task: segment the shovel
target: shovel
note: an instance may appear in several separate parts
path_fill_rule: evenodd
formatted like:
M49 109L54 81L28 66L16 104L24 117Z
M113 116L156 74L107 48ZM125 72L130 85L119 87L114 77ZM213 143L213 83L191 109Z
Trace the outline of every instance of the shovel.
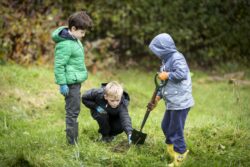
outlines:
M142 132L142 130L150 113L153 110L151 109L147 106L147 109L142 122L140 129L140 131L139 131L135 129L133 129L131 139L133 144L144 144L145 140L147 136L147 134ZM166 84L166 81L160 83L160 84L157 82L158 74L156 74L154 79L155 85L155 89L151 98L151 99L150 103L154 103L155 101L155 100L158 90Z

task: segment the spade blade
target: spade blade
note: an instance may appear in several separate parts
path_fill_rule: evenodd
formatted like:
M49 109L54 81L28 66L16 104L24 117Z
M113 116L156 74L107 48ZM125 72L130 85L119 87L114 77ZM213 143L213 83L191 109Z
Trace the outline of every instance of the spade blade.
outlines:
M147 134L137 130L133 129L131 139L133 144L144 144L145 140L147 136Z

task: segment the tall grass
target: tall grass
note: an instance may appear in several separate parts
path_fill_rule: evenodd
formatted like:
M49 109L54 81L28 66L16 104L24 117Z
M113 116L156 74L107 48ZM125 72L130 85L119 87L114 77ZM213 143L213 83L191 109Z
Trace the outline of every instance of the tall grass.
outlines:
M79 142L77 146L67 146L65 136L65 123L64 99L58 92L58 86L54 83L53 72L53 68L33 67L21 67L17 65L0 66L0 94L1 98L0 103L0 166L30 166L41 167L45 166L52 167L70 167L74 166L79 167L88 166L93 167L103 166L140 167L155 166L160 167L165 166L171 160L165 151L164 137L160 126L165 108L164 103L160 102L156 109L151 113L143 131L148 134L145 145L128 147L125 134L118 135L114 142L107 144L98 142L99 135L97 132L98 127L96 122L92 119L88 110L82 104L79 119L80 126L79 133ZM224 166L250 166L250 125L249 121L250 115L250 87L232 85L222 82L213 83L200 82L200 80L207 78L206 74L194 71L193 82L193 93L196 104L191 110L186 121L185 134L187 145L190 150L189 156L186 162L183 166L195 166L199 167ZM113 73L109 72L100 72L95 75L90 74L89 78L82 86L81 92L93 87L99 87L101 82L107 82L111 80L116 80L123 83L125 90L131 95L131 100L129 110L134 129L139 129L148 102L154 89L153 72L144 72L137 70L119 70Z

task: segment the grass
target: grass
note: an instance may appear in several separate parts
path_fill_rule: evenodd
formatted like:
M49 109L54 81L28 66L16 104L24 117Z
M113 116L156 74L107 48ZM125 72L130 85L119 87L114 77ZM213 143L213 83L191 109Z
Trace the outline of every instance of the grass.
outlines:
M165 151L164 136L161 130L160 124L164 113L164 103L160 102L156 109L152 112L147 122L143 131L148 134L145 145L127 147L125 134L119 135L114 142L107 144L98 142L97 123L92 119L88 110L82 104L79 119L80 128L79 137L79 144L75 147L66 145L65 132L65 122L64 99L58 92L58 87L54 82L53 69L48 67L24 67L9 64L0 66L0 152L0 166L7 167L21 166L28 167L76 167L81 167L85 166L96 167L108 166L113 167L149 167L153 166L160 167L166 166L170 159ZM187 144L190 151L189 157L183 166L198 167L202 166L206 167L217 166L234 166L245 167L250 166L250 104L250 87L232 85L222 82L199 82L208 76L200 71L194 71L193 82L193 93L196 104L191 110L188 116L185 128L185 135ZM93 87L99 87L101 82L106 82L110 80L117 80L121 82L129 93L131 97L131 102L129 108L130 115L132 119L133 127L139 129L146 107L145 107L150 98L154 88L153 79L154 73L143 72L139 70L120 70L114 74L110 72L100 72L95 75L90 74L88 79L82 86L81 92Z

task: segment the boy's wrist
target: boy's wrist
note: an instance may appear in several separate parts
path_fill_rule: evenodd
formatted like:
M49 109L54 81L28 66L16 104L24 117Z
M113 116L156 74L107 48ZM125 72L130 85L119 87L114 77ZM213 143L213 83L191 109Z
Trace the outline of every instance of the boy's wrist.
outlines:
M106 113L106 112L101 106L97 106L96 109L97 112L100 113Z
M170 71L169 74L168 79L171 80L172 80L173 76L172 78L172 73Z
M96 109L98 112L102 110L103 109L99 106L97 106Z
M127 136L132 135L132 131L129 131L125 134L127 134Z

